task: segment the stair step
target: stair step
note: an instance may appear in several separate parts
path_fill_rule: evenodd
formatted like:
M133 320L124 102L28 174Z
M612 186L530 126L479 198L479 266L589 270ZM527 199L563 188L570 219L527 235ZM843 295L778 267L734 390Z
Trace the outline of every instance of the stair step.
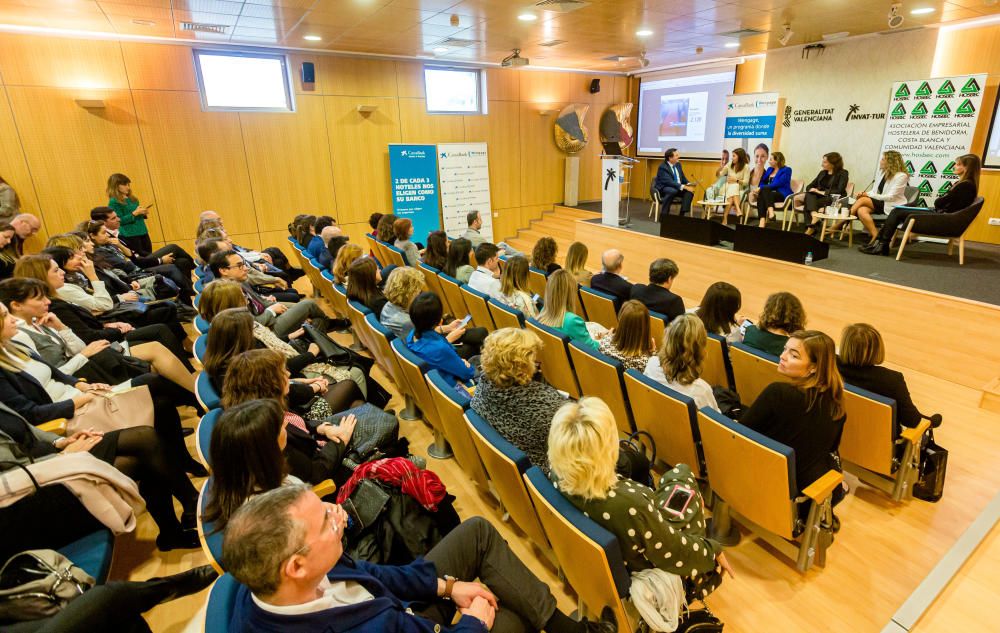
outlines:
M533 228L537 225L542 224L546 227L567 232L571 235L575 235L576 227L579 219L571 219L549 214L545 214L542 218L538 219L532 220L530 224L529 229Z
M557 217L561 217L577 219L592 219L601 216L599 212L588 211L560 205L555 205L553 208L553 212Z

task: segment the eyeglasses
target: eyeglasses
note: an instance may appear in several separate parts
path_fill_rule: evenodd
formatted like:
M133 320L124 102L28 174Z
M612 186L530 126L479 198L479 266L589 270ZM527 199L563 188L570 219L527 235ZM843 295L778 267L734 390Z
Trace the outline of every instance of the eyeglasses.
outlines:
M317 539L306 543L293 552L282 561L282 565L290 558L300 553L304 550L308 548L321 538L327 525L329 524L329 528L335 535L339 533L340 529L338 525L332 520L332 504L328 504L325 513L324 519L320 529L320 537Z
M247 266L245 262L241 261L240 263L225 266L224 268L229 269L245 269Z

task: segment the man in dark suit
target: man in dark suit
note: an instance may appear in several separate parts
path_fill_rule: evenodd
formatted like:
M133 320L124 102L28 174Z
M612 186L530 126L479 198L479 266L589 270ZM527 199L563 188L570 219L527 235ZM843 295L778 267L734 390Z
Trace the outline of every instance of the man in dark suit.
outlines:
M623 303L630 298L633 284L627 281L621 274L624 257L620 250L611 249L602 253L602 271L592 277L590 285L592 289L608 294L614 297L615 310L618 311Z
M650 310L667 316L669 321L683 314L685 310L682 298L670 291L673 282L679 272L678 266L670 259L661 258L653 261L649 267L649 285L637 284L633 286L630 298L638 300L647 306Z
M680 215L686 215L690 213L695 186L688 181L679 162L679 153L677 149L671 148L665 151L664 163L659 166L652 188L659 194L661 202L661 218L669 214L670 206L675 197L681 196L681 202Z

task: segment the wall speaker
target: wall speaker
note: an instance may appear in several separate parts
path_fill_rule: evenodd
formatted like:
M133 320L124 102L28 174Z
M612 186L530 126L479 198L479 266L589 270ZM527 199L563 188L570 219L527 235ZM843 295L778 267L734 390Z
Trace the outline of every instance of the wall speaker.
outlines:
M591 94L595 94L600 92L600 78L596 78L591 81L589 90Z
M302 84L315 84L315 70L314 63L310 62L303 62L301 69Z

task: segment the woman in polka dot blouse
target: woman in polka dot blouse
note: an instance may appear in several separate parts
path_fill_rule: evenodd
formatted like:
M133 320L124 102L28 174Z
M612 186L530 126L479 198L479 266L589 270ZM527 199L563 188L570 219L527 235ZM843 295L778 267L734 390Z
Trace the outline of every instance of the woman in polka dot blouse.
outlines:
M618 455L618 431L611 411L600 398L584 397L579 402L566 404L557 411L550 429L548 454L552 480L570 502L586 515L616 535L629 573L655 568L682 576L688 601L702 600L721 584L723 570L733 575L720 544L706 537L706 524L702 498L689 467L680 464L662 476L656 491L629 479L619 479L614 470ZM686 506L666 503L672 494L684 499L687 491L693 491Z

